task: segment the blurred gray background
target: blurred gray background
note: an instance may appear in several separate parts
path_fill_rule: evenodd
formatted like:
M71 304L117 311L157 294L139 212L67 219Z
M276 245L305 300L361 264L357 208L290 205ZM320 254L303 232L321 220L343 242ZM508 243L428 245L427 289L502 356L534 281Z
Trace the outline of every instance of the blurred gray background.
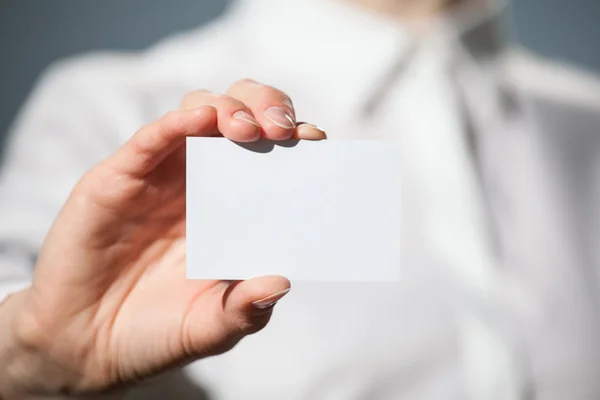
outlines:
M223 0L0 0L0 47L2 55L0 65L0 144L8 127L16 112L31 89L40 72L55 59L86 51L101 49L139 49L149 46L160 38L172 32L196 27L216 17L226 9L228 1ZM597 43L600 38L600 0L513 0L513 12L517 39L524 45L547 56L566 59L573 63L600 71L600 48Z

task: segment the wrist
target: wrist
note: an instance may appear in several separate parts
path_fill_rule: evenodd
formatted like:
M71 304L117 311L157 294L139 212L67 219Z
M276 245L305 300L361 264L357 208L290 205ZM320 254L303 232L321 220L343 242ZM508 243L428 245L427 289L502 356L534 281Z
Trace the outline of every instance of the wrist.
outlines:
M17 330L18 320L24 305L27 294L27 288L25 290L9 295L0 303L0 365L4 366L0 370L0 399L4 400L15 399L26 399L27 397L20 382L25 381L27 372L21 360L24 352L19 343L17 335Z
M40 354L35 336L35 329L28 329L27 312L27 305L29 288L6 297L0 304L0 367L0 400L40 400L44 399L59 400L73 399L78 400L122 400L125 396L125 390L115 390L102 393L96 393L64 395L60 394L70 391L64 389L68 387L62 368L58 368L49 360Z

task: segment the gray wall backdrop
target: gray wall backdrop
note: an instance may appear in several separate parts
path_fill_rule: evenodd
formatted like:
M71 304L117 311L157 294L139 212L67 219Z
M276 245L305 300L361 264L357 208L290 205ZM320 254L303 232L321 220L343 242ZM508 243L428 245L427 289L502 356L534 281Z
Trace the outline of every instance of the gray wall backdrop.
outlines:
M55 59L86 51L98 49L140 49L150 45L163 36L171 32L196 27L218 16L227 6L227 0L0 0L0 142L19 107L31 89L40 72ZM518 41L538 52L548 56L567 59L572 62L590 68L600 70L600 0L513 0L515 23Z

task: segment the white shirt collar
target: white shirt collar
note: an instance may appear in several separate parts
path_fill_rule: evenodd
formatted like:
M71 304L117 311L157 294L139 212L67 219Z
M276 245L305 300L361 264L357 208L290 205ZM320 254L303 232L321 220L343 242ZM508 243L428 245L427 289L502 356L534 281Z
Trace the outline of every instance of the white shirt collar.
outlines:
M243 40L261 62L305 79L309 75L313 81L319 82L325 93L330 88L339 108L363 106L384 75L406 58L416 43L416 38L398 23L376 14L347 5L338 0L238 0L232 8L231 21L240 31ZM474 7L467 4L446 14L429 34L444 39L442 44L454 48L458 46L473 60L492 57L500 52L504 44L498 28L503 19L505 4L499 1L487 0Z

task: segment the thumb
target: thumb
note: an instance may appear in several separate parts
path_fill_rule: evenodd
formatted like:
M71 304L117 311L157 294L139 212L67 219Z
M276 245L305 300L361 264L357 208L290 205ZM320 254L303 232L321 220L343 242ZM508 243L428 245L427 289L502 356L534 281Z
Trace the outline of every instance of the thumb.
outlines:
M189 315L188 335L196 354L200 356L220 354L233 348L243 337L258 332L266 326L270 319L274 307L277 302L290 292L291 285L288 279L280 276L265 276L243 281L224 281L213 289L217 291L210 298L211 304L198 305L191 312L197 315ZM210 321L205 320L207 308L212 310Z

